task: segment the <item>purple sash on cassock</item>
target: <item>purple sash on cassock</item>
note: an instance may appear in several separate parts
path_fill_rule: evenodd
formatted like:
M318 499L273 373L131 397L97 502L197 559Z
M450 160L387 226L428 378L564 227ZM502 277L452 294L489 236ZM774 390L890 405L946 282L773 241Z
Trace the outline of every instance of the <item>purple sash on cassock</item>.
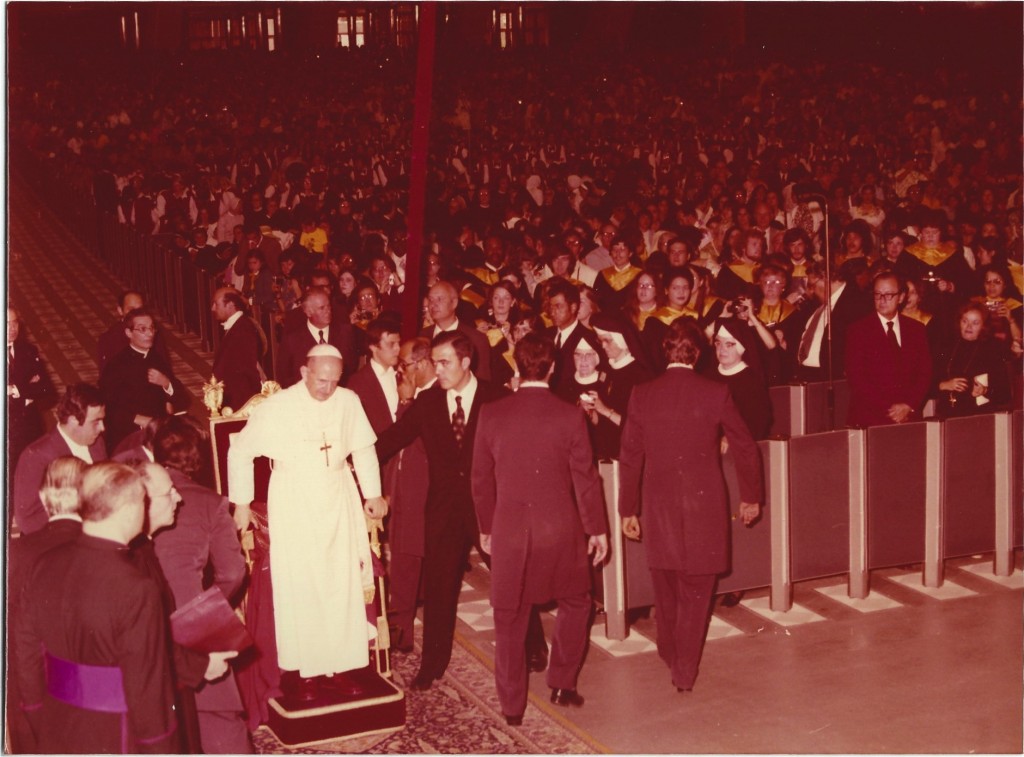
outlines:
M53 698L66 704L92 711L123 714L128 712L124 693L121 668L114 666L96 666L77 663L62 659L46 652L45 657L46 681L47 691Z

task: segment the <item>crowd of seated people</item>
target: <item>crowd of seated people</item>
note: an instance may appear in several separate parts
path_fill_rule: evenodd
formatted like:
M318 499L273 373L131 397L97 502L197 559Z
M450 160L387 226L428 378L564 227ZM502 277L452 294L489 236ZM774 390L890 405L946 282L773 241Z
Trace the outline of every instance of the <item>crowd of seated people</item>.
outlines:
M97 207L143 234L166 234L186 258L286 328L313 275L327 278L334 318L363 328L413 295L423 301L423 327L431 325L426 293L441 280L456 286L459 323L474 322L489 337L491 373L514 383L511 348L526 329L595 331L595 314L617 323L630 356L651 373L665 368L659 339L673 319L693 317L724 352L700 367L737 387L844 376L843 335L850 322L870 314L872 278L889 269L899 274L905 315L927 324L935 399L963 390L955 368L964 361L965 319L981 321L972 338L983 340L1007 390L977 409L1003 408L1020 399L1022 269L1020 103L1013 85L942 71L927 81L880 65L820 66L690 60L684 74L664 61L560 60L480 57L474 67L439 59L435 79L424 252L416 281L408 281L406 244L414 70L405 58L365 52L300 64L285 58L188 58L176 66L135 65L82 86L42 72L12 76L11 138L93 193ZM594 337L602 381L619 368L606 343ZM821 304L830 299L832 346L822 345ZM568 309L566 316L552 312L552 291ZM565 355L563 374L571 381L575 356ZM570 281L577 293L565 297L558 280ZM598 391L598 411L611 399ZM260 87L236 86L240 76Z

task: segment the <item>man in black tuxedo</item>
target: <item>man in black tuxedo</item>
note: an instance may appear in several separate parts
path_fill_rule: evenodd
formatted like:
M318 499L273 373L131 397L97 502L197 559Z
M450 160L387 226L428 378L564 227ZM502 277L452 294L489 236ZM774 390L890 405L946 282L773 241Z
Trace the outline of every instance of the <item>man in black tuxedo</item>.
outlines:
M103 394L107 411L107 429L106 438L108 453L113 451L121 440L133 431L143 427L152 419L185 411L191 403L191 397L184 385L176 378L170 364L152 350L156 329L153 316L143 309L129 311L124 320L124 329L130 345L108 361L100 377L100 389Z
M563 376L571 378L575 370L573 355L577 346L582 340L590 344L598 355L604 354L596 334L578 321L577 316L580 305L580 291L568 281L557 279L551 281L548 291L547 312L553 323L553 327L548 334L554 342L556 350L555 367L550 384L552 391L556 390Z
M845 375L846 336L850 325L871 312L871 301L857 286L842 267L832 269L832 282L826 282L823 263L811 263L807 268L809 292L817 304L817 309L806 308L809 312L800 339L794 344L789 345L789 349L795 351L795 363L794 377L801 381L825 381L828 377L828 366L831 361L833 379L842 379ZM826 334L825 314L827 297L830 304L831 318L831 344Z
M431 358L438 382L418 397L396 423L384 432L376 443L380 459L389 458L418 439L423 441L428 459L429 485L426 507L425 553L423 562L424 586L423 652L420 670L411 685L414 690L426 690L445 673L450 660L462 577L471 547L477 542L479 532L470 488L473 442L481 406L507 395L506 389L478 379L471 370L472 343L461 331L440 334L432 343Z
M106 449L101 435L105 428L105 404L100 392L95 386L81 383L69 387L57 405L56 411L58 422L56 427L27 447L18 460L14 476L13 512L18 528L24 535L41 530L48 523L48 516L39 496L39 488L48 465L56 458L71 455L89 464L107 459Z
M7 338L7 371L8 469L12 469L25 448L44 433L42 406L51 406L56 393L37 349L24 335L17 311L8 307ZM8 477L8 498L12 494Z
M441 281L430 288L427 297L427 312L435 326L423 329L420 335L432 339L444 332L459 332L465 335L472 348L471 358L472 362L471 369L478 378L485 381L491 381L491 348L486 336L476 328L472 322L464 322L457 317L456 311L460 301L458 290L449 282Z
M261 383L258 365L265 350L263 337L255 322L245 314L245 300L239 291L228 286L215 291L210 310L225 331L215 353L212 375L224 383L223 405L237 411L253 396L260 393Z
M284 389L295 384L300 380L300 368L306 364L308 350L317 344L329 344L336 347L342 355L343 369L342 383L347 384L347 379L355 372L357 354L353 325L334 320L329 292L321 287L310 287L303 302L303 312L306 317L302 325L292 329L286 329L280 344L275 369L276 379Z

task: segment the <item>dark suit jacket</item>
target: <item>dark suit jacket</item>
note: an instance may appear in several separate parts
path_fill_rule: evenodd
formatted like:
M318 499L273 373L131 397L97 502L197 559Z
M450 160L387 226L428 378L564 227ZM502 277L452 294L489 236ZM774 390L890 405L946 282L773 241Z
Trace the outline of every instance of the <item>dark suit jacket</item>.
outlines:
M191 395L181 382L175 377L171 366L152 350L145 356L131 348L126 348L111 359L101 373L99 387L106 403L106 435L108 451L112 451L122 439L138 428L134 421L135 416L162 417L168 414L168 404L175 413L186 410L191 403ZM172 394L168 395L161 387L148 382L147 373L151 367L166 375L171 382Z
M153 546L163 574L179 608L204 591L204 574L209 564L213 582L229 600L239 592L246 574L246 567L234 522L229 513L227 498L198 484L179 471L168 468L168 472L183 501L177 512L174 525L159 531L153 536ZM238 711L242 709L241 700L233 676L220 681L206 684L196 694L198 709L202 711Z
M847 425L862 426L892 424L886 410L894 404L904 403L920 413L931 383L932 365L925 326L915 320L902 316L898 317L902 345L898 351L893 349L881 320L875 312L850 325L846 343L846 373L850 391ZM911 419L920 419L919 414Z
M474 326L471 320L459 318L457 330L466 335L472 344L474 353L471 363L471 367L477 378L486 381L490 381L492 377L491 372L491 348L487 337ZM420 335L431 341L434 337L435 326L431 326L421 330Z
M7 385L17 387L19 396L15 398L8 394L7 401L8 441L8 452L9 466L13 467L22 450L45 432L41 410L48 408L55 398L56 392L36 347L22 336L14 342L14 360L8 359Z
M318 343L307 327L308 320L304 319L300 327L290 330L286 330L279 345L277 359L275 366L276 379L284 389L298 382L301 378L300 367L306 364L308 351ZM358 358L352 324L341 323L336 319L330 326L328 332L328 343L334 346L341 352L343 360L343 383L347 385L347 381L355 371Z
M642 515L642 538L650 569L676 570L693 575L719 574L729 569L729 505L720 462L720 437L723 429L735 459L741 498L745 502L763 502L763 485L759 451L730 396L728 387L703 377L684 367L671 367L657 379L634 387L624 427L620 452L620 516Z
M29 534L23 534L20 538L11 540L10 545L7 592L10 609L16 611L19 601L34 567L40 558L49 551L78 538L82 531L82 521L68 518L62 518L48 522L42 529ZM8 624L10 629L14 624Z
M255 322L248 315L243 315L223 336L217 349L211 374L224 383L223 405L237 411L253 396L260 393L261 387L258 364L263 352L262 340Z
M14 492L14 517L19 529L25 534L40 530L46 526L49 519L38 494L47 465L59 457L71 455L71 450L60 434L58 428L55 428L27 447L20 457L15 471ZM94 463L108 459L102 435L89 449Z
M845 377L846 338L850 325L872 311L872 305L869 297L852 283L848 283L837 300L831 314L831 323L832 345L831 354L833 377L839 379ZM804 313L806 319L796 339L791 341L789 347L795 360L804 330L808 324L816 308L808 307ZM819 354L819 364L824 375L830 354L827 340L823 338ZM799 370L798 364L795 370Z
M429 479L426 507L426 543L445 539L445 534L451 525L459 523L477 533L476 518L472 502L470 479L475 434L481 407L508 394L507 389L480 380L474 401L466 423L465 434L461 450L456 443L447 406L446 391L436 384L422 393L394 425L385 431L377 441L378 456L386 460L419 438L423 441L428 461Z
M506 398L483 406L474 444L472 491L481 533L491 534L491 603L493 607L514 608L524 604L537 604L586 592L591 588L586 536L607 533L602 484L595 467L585 419L580 409L553 395L547 387L527 387Z

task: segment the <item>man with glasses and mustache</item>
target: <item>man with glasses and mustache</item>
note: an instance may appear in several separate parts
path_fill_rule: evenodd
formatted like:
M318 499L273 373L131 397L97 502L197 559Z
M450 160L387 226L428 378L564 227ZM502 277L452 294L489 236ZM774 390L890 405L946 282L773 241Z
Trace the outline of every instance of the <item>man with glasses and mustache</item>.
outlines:
M156 330L154 318L148 311L138 308L128 312L124 319L124 328L129 346L109 360L101 373L99 386L106 404L107 451L112 453L120 441L139 428L144 428L152 418L185 412L191 403L191 397L184 385L175 377L171 365L153 349Z
M898 314L906 295L905 288L896 274L886 272L874 277L872 292L875 312L851 324L846 342L846 373L850 391L850 401L847 422L849 426L861 426L903 423L917 419L931 382L931 361L925 327L919 322Z

